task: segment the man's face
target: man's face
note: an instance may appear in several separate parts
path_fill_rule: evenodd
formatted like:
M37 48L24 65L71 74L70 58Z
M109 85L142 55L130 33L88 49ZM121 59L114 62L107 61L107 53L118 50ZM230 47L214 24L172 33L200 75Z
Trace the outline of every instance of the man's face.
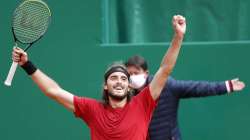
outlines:
M127 69L127 70L130 75L130 87L134 89L139 89L143 88L146 82L146 80L148 76L148 71L143 70L141 67L132 66L128 66Z
M129 83L128 78L124 73L120 72L115 72L111 74L110 74L108 78L104 87L105 90L108 90L108 93L111 94L116 97L121 98L126 97L128 93L128 87Z

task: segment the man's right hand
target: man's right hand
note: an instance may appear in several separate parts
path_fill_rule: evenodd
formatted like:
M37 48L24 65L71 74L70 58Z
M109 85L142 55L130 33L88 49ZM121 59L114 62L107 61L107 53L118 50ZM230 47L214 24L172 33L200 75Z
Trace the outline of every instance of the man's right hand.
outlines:
M28 56L26 52L24 52L24 50L20 48L16 47L14 47L12 53L12 59L13 61L18 63L18 64L22 66L24 64L28 61Z
M184 38L183 37L186 31L186 21L185 17L184 17L180 15L175 15L174 17L173 15L172 22L173 28L175 32L175 35L178 37Z

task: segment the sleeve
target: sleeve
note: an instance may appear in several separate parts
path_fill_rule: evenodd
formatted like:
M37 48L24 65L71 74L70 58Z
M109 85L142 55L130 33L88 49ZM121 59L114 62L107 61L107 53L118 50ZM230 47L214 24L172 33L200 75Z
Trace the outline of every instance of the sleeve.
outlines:
M183 98L200 97L213 96L226 94L227 92L227 90L225 82L217 82L199 81L188 81L178 80L172 79L171 85L171 89L174 94L179 98Z
M74 100L73 101L75 110L74 113L76 117L81 118L87 123L88 123L93 116L94 115L94 111L93 111L96 105L97 105L97 101L96 101L93 99L82 97L74 96Z
M138 95L133 98L137 98L134 100L137 100L139 104L140 104L142 108L145 113L145 116L149 117L148 116L150 117L146 119L151 119L152 114L157 104L157 100L156 102L152 97L150 93L149 86L146 86Z

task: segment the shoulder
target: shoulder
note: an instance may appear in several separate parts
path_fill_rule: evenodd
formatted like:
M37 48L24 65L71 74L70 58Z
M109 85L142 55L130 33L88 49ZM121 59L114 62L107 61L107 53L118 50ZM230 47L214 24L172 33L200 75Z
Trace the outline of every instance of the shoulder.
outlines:
M151 97L149 87L148 85L142 89L139 93L138 95L137 93L137 95L133 97L131 101L133 101L137 102L137 101L142 99L149 98Z
M169 76L164 86L163 90L166 90L166 88L171 88L175 86L177 83L178 85L177 81L178 80L176 80L171 76ZM155 75L149 75L147 78L147 85L151 82L154 76Z
M102 104L100 102L94 99L86 97L74 96L74 103L75 105L78 104L85 105L92 104L90 105L95 105Z

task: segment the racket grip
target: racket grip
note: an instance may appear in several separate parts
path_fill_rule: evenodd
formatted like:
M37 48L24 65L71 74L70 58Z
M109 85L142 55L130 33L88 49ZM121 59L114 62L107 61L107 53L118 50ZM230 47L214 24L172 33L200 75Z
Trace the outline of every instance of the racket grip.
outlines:
M16 69L18 65L18 63L13 61L11 66L7 77L4 83L6 86L11 86L12 80L14 76Z

